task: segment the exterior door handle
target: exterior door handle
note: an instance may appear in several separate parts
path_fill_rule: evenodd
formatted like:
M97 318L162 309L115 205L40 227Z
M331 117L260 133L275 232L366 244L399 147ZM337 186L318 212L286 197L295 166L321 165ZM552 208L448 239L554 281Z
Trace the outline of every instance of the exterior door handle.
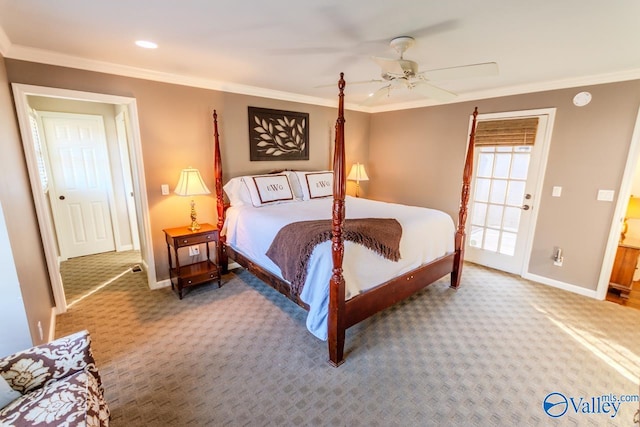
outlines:
M60 195L62 196L59 196L60 201L61 200L65 200L65 196L64 195Z
M530 206L528 205L524 205L520 208L524 210L529 210L530 208Z

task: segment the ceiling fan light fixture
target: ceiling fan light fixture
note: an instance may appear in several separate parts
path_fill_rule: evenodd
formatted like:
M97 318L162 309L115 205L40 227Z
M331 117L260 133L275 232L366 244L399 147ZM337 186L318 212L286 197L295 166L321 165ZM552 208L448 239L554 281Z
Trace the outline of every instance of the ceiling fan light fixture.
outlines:
M418 93L424 97L431 99L437 102L450 102L457 97L457 94L433 84L432 81L445 80L454 80L468 78L474 78L499 75L497 63L492 62L464 65L424 71L420 72L418 63L409 59L404 59L403 54L414 45L416 40L412 37L406 36L401 36L390 40L389 45L399 54L399 58L390 58L371 56L372 60L377 63L381 70L381 82L388 84L369 95L363 105L371 105L385 95L389 97L392 89L405 89Z
M415 44L415 40L413 37L405 36L401 36L395 38L390 41L390 46L397 51L400 55L400 59L403 59L404 52Z

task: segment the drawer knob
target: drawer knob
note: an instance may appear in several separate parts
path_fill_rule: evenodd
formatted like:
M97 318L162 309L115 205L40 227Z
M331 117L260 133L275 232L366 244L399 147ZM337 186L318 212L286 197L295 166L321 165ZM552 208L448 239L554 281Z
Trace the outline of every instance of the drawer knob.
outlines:
M182 243L186 243L189 241L186 239L182 241L184 242Z
M190 280L189 279L188 284L191 284L193 282Z

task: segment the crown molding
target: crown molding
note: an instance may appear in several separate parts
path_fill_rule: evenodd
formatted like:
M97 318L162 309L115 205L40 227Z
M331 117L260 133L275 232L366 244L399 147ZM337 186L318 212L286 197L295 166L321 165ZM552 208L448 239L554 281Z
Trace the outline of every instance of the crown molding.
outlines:
M2 26L0 26L0 54L5 57L7 57L7 55L10 49L11 45L10 39L8 37Z
M565 89L576 87L588 86L634 80L640 79L640 69L630 69L625 71L586 76L582 76L578 78L564 79L551 81L539 82L523 85L518 85L473 92L462 95L451 101L448 104L517 95L554 90ZM421 100L417 101L374 107L369 108L367 112L373 113L394 111L440 105L445 103L439 103L432 100Z
M337 101L329 100L282 91L268 89L252 86L163 72L102 61L92 60L35 48L13 45L7 57L13 59L79 69L148 80L220 91L245 95L337 108ZM361 107L352 103L348 108L353 110L366 111Z
M0 51L6 58L66 67L161 82L214 90L244 95L336 108L337 101L252 86L163 72L102 61L92 60L45 50L12 44L0 26ZM530 93L640 79L640 69L630 69L625 71L551 81L540 82L486 90L464 94L448 103L456 103ZM345 108L350 110L371 113L386 112L442 105L443 103L426 99L417 101L377 106L364 106L352 103L345 103Z

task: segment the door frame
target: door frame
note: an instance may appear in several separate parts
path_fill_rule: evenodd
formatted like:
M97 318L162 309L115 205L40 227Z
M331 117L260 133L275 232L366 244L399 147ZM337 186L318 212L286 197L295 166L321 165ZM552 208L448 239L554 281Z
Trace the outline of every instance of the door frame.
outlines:
M618 196L612 220L611 231L607 241L595 297L603 301L606 297L617 248L629 198L630 197L635 170L640 167L640 107L639 107L633 131L626 163L621 184L618 191Z
M124 106L128 114L131 136L130 144L131 162L134 190L141 244L141 253L142 263L147 275L149 288L154 288L156 281L155 265L147 195L137 105L136 98L39 86L16 83L11 83L27 166L47 266L56 308L56 314L66 313L67 305L59 266L57 242L47 201L39 177L36 155L29 120L29 109L28 96L36 96L69 99L90 102L97 102Z
M524 278L528 278L531 255L533 247L533 242L538 218L539 206L542 195L542 190L547 166L556 111L555 107L538 109L508 111L493 113L478 114L477 119L479 121L513 118L514 119L524 116L547 116L547 120L545 133L542 137L542 146L540 156L540 163L538 167L537 176L533 198L537 205L531 211L531 217L526 232L526 239L522 264L519 269L519 275ZM471 131L474 116L470 116L469 127L469 134ZM471 215L468 215L466 227L470 230ZM474 191L473 184L470 191ZM464 245L470 245L468 241ZM472 177L475 176L472 170Z
M129 147L128 143L129 139L128 132L129 127L123 110L115 115L116 128L116 132L118 143L118 149L122 166L125 189L125 197L129 221L129 225L132 241L132 246L134 250L140 250L140 241L138 229L138 225L136 221L136 214L135 201L133 197L135 193L133 184L133 180L131 172L131 163L129 153Z
M108 152L106 131L103 116L95 114L75 113L60 112L43 110L35 110L43 131L41 134L41 141L47 153L51 154L49 147L50 142L44 129L44 124L43 119L48 118L54 119L61 118L86 118L95 119L99 125L100 129L105 158L106 165L103 165L105 174L105 188L111 224L111 230L113 238L114 249L118 251L122 250L120 231L117 215L113 186L111 163L109 159ZM55 218L62 214L54 199L58 197L54 173L49 173L49 179L50 183L49 188L49 196L54 228L57 228ZM68 245L64 244L64 239L58 238L59 262L66 261L69 257ZM51 157L47 160L51 168L48 172L52 172Z

